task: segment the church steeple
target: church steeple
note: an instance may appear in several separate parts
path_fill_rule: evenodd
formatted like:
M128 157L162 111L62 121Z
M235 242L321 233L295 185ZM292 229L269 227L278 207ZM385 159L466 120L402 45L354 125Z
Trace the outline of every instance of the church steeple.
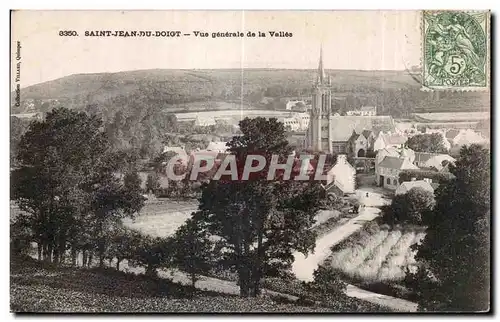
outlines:
M320 54L318 70L318 82L319 84L323 84L325 80L325 74L323 64L323 50L322 43L320 49Z

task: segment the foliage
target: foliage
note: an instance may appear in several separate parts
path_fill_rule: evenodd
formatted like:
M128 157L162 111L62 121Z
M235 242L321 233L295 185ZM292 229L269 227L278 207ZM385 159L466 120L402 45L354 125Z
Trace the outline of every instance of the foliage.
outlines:
M69 110L64 108L58 108L48 113L44 121L33 121L19 142L17 159L20 165L11 172L12 180L11 198L15 200L22 212L16 219L28 226L31 232L30 242L36 242L38 246L38 256L46 260L58 262L63 260L67 249L71 249L73 264L76 260L77 252L84 251L84 259L87 252L96 252L102 266L106 249L109 243L108 231L124 217L131 216L142 207L142 200L136 186L132 185L122 184L115 174L121 165L115 161L117 156L110 152L108 140L102 130L102 122L97 116Z
M384 222L389 224L406 223L410 224L421 225L423 215L428 214L433 208L435 204L434 195L432 192L423 189L419 187L414 187L404 194L397 195L394 197L390 206L384 206L383 217Z
M431 134L418 134L409 138L406 144L408 148L413 150L416 152L441 153L446 153L447 150L443 142L443 136L438 133L433 133Z
M399 183L410 181L414 178L417 180L422 180L426 178L430 179L434 182L444 184L454 178L454 174L447 172L439 172L423 170L416 169L414 170L404 170L400 172L399 177Z
M307 285L309 290L310 290L322 299L323 301L330 302L334 301L339 294L343 294L346 288L346 283L340 280L340 276L333 268L321 265L313 272L314 281Z
M158 190L160 187L159 177L157 173L149 173L147 176L146 187L146 191L149 192L156 194Z
M189 275L191 280L193 289L195 288L195 284L201 274L208 272L211 268L212 254L211 253L213 246L206 229L200 225L200 223L192 219L188 219L185 224L178 229L174 237L174 265Z
M439 187L436 192L436 204L432 216L424 217L424 225L428 226L427 235L422 244L418 249L417 257L422 268L430 271L436 279L435 283L429 285L427 280L422 281L420 304L424 310L463 311L482 311L490 309L490 213L490 152L476 144L461 149L460 156L454 165L450 165L450 170L457 178Z
M293 260L293 251L308 252L314 248L315 233L309 229L314 222L314 216L319 209L322 189L320 185L316 183L286 180L269 181L265 179L267 172L266 168L248 181L211 181L203 187L199 211L195 215L195 219L205 224L210 234L218 237L223 245L222 251L227 267L234 267L238 272L241 296L255 296L260 293L260 280L265 276L279 275L291 267ZM243 135L232 139L229 143L229 149L236 157L237 165L243 165L246 155L257 153L264 156L269 162L273 153L281 156L281 163L290 152L283 125L274 119L268 120L259 117L254 119L245 119L239 123Z
M174 254L173 242L171 238L163 238L137 234L133 244L134 249L131 257L129 263L135 266L141 266L145 267L146 273L144 273L148 276L156 277L158 273L157 271L159 268L171 266L173 252Z

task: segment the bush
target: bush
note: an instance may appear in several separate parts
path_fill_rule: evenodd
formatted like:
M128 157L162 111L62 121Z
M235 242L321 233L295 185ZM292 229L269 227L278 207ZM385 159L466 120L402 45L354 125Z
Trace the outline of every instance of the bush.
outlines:
M386 223L393 225L399 223L406 223L418 225L422 224L422 216L426 214L433 209L435 202L434 196L432 192L417 187L412 189L403 195L396 195L390 206L386 206L382 208L383 213L382 220Z
M422 180L425 178L432 179L432 181L440 184L445 183L453 179L454 175L448 172L437 172L425 170L420 170L414 169L416 170L404 170L400 172L399 179L400 183L407 181L411 181L413 177L417 180Z

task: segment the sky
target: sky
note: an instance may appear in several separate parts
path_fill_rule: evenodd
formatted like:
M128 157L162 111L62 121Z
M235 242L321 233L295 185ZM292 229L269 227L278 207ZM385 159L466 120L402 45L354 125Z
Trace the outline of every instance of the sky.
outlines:
M317 69L320 47L323 46L324 68L330 69L383 70L400 70L420 64L420 14L416 11L17 11L12 14L11 36L12 68L14 80L17 61L21 63L19 85L24 87L74 74L109 72L144 69L283 68L294 69ZM180 31L192 36L151 38L129 37L85 37L84 32L93 30L124 30ZM212 32L265 32L267 37L211 38ZM270 37L269 31L281 31L291 33L292 37ZM59 36L59 31L77 31L78 37ZM209 32L208 38L194 37L194 31ZM16 60L17 41L21 44L20 60Z

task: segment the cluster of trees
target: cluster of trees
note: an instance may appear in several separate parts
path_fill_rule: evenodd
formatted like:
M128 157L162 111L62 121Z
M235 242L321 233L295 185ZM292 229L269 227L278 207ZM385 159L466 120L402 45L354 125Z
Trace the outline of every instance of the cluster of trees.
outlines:
M443 136L438 133L434 133L430 134L418 134L409 138L407 142L407 147L417 152L440 153L447 153L447 150L443 142Z
M385 223L392 224L398 224L402 223L409 224L421 225L423 221L423 216L427 216L432 211L435 204L434 195L432 192L416 187L411 189L405 194L396 195L393 199L391 205L387 206L384 206L383 213L383 219Z
M58 262L63 261L67 250L71 251L72 262L76 261L77 254L93 252L97 254L100 264L103 265L106 251L109 245L109 233L125 216L133 216L143 205L138 175L124 164L111 149L105 133L101 131L102 122L98 117L59 108L48 113L45 121L33 121L24 135L20 139L17 156L18 165L11 173L11 199L15 200L21 211L14 220L14 226L29 232L28 242L36 242L38 249L38 258ZM116 173L123 173L122 179Z
M491 262L490 233L491 204L490 193L490 151L478 145L472 145L468 147L462 147L459 157L454 165L450 165L450 171L456 178L440 185L435 193L435 205L433 209L428 215L422 216L422 224L427 227L426 236L421 245L415 247L418 251L416 256L419 267L417 273L407 273L407 282L419 295L421 307L426 310L435 311L486 311L491 307L490 286L490 268Z
M203 184L199 210L170 238L148 237L122 227L122 219L139 211L144 203L140 189L140 179L134 171L133 159L113 151L98 116L60 108L48 113L46 120L33 122L20 140L18 158L21 165L12 172L12 197L23 211L13 220L13 251L22 251L23 246L35 242L38 246L39 259L60 263L65 261L65 256L70 253L74 265L79 254L83 257L83 265L89 266L96 256L100 267L115 259L117 270L125 259L131 264L145 267L147 275L156 275L158 269L164 267L178 267L190 275L193 286L200 275L216 267L237 272L242 297L260 295L262 279L266 276L287 276L293 260L293 251L306 253L314 249L316 235L311 229L315 215L323 203L323 190L319 183L277 180L227 181L211 181ZM263 153L269 165L272 154L278 154L283 164L290 151L283 125L273 119L244 119L240 124L243 135L232 139L229 145L238 160L244 160L248 154ZM155 179L150 176L146 185L151 188L157 187ZM123 176L115 175L122 172Z

